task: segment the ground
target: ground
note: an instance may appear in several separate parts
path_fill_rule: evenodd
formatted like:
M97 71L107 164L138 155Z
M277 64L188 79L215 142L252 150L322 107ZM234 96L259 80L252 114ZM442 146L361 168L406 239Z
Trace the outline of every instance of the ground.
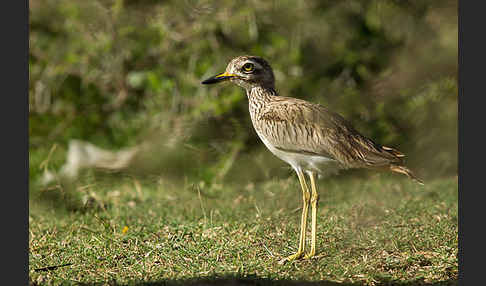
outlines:
M305 281L313 285L457 285L458 271L457 247L458 233L458 188L457 177L434 179L422 186L399 175L379 173L365 176L340 176L319 181L320 200L318 214L317 256L310 260L301 260L280 265L278 261L296 251L299 231L301 196L296 176L240 185L225 183L208 186L203 183L176 183L156 177L142 179L123 175L106 175L92 172L70 187L53 186L31 190L29 216L29 277L32 285L85 284L134 285L211 284L252 285L273 285Z

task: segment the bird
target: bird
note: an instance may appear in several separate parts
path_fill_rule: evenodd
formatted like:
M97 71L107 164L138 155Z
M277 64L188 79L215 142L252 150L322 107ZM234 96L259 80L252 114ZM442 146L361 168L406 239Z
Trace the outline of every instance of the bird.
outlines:
M300 259L310 259L316 255L316 242L317 212L319 197L316 185L316 180L319 175L326 176L343 169L362 168L390 171L403 174L420 184L424 184L403 162L404 154L394 148L381 145L359 133L350 123L338 114L321 105L293 97L280 96L275 88L275 78L272 67L266 60L259 56L243 55L232 59L228 64L225 71L202 81L202 85L213 84L229 81L245 89L249 104L249 112L253 126L258 136L267 148L276 156L290 165L297 175L302 192L302 213L301 217L299 241L297 252L280 260L279 264ZM309 252L305 254L306 234L309 204L311 208L311 243ZM310 178L310 189L307 183L305 173Z

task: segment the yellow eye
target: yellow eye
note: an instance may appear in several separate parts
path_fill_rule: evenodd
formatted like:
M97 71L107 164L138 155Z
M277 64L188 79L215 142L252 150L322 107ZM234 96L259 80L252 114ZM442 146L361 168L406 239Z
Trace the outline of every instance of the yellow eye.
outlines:
M254 70L254 65L251 63L247 63L243 65L243 70L247 72L250 72Z

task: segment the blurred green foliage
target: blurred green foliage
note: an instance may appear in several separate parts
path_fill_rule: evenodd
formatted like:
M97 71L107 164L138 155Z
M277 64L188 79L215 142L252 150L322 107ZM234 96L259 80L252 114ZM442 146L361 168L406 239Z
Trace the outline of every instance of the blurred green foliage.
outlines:
M106 148L121 148L155 138L161 142L159 152L146 154L146 159L156 157L160 164L181 174L208 181L222 177L231 169L238 174L249 173L256 176L267 173L258 171L274 165L263 163L269 155L252 129L247 109L247 100L242 89L231 85L201 86L201 80L223 70L230 59L241 54L261 55L272 64L276 75L276 86L281 95L298 97L328 106L351 121L360 132L383 144L397 147L408 155L407 163L423 177L455 176L457 169L457 54L458 48L457 1L395 1L391 0L305 1L282 1L112 0L30 0L29 99L29 133L31 164L31 178L39 173L38 166L54 143L65 147L69 139L82 139Z

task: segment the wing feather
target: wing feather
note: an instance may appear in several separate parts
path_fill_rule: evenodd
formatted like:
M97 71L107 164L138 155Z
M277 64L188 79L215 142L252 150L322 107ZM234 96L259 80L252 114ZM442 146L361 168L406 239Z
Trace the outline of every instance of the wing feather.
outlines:
M395 149L379 145L358 132L341 116L329 110L323 106L298 99L279 96L265 106L256 120L265 122L259 125L259 131L275 148L289 152L295 152L305 154L312 154L333 159L348 167L361 167L368 166L378 167L400 162L404 155Z

